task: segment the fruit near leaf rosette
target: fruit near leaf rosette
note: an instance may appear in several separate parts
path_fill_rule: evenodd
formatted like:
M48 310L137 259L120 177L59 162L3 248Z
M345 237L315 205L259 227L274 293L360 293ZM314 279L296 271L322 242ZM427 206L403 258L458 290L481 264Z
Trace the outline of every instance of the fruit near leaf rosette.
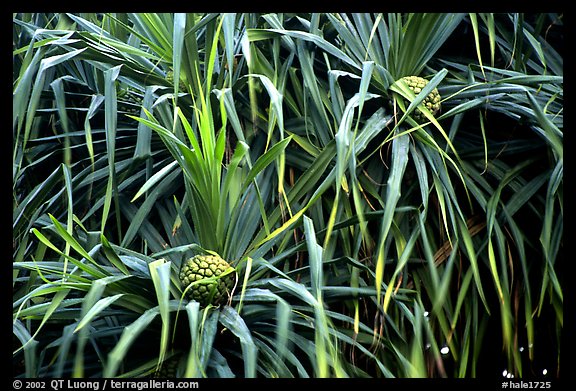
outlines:
M236 280L236 272L225 260L216 255L197 255L183 262L179 275L179 278L189 298L199 302L203 307L209 304L218 305L226 302L230 296L234 287Z
M180 364L181 354L177 354L164 362L159 370L154 372L153 375L154 378L175 378L179 377L179 368Z
M436 87L424 98L424 99L421 103L435 116L440 110L441 104L440 106L441 97ZM421 77L415 76L407 76L399 79L405 82L415 95L417 95L422 91L429 81ZM411 114L414 120L421 124L427 122L428 120L424 113L417 107ZM407 105L410 103L405 100L405 104Z
M142 97L134 91L129 88L119 88L117 94L118 110L122 112L136 116L140 115L141 106L143 101Z
M173 85L174 83L174 72L170 70L166 74L166 80L169 84ZM179 92L182 93L187 91L186 85L181 79L179 82Z

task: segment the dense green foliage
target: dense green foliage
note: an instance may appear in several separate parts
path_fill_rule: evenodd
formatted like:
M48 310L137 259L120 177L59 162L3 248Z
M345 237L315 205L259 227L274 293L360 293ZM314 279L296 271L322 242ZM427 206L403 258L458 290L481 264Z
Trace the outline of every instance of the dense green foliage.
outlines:
M22 377L140 377L159 373L164 364L180 359L180 375L190 377L455 377L502 376L503 369L517 377L559 373L563 315L563 289L560 273L563 245L563 15L551 14L64 14L13 14L13 373ZM223 304L202 306L186 294L178 277L183 261L205 252L218 254L231 265L238 277L231 299ZM398 79L417 75L429 81L417 95ZM429 112L421 102L436 88L441 97L441 111Z

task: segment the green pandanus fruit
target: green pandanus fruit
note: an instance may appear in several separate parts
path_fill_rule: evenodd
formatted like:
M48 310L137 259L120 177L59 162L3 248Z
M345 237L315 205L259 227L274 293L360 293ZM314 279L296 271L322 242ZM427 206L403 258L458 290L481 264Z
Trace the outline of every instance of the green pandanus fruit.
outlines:
M435 116L440 111L441 105L440 103L441 97L436 87L423 99L422 104ZM429 81L421 77L415 76L407 76L399 79L405 82L412 92L417 95L422 91ZM417 107L412 113L412 118L419 123L423 123L428 121L424 113ZM404 104L408 105L407 100Z
M179 278L189 298L198 302L204 307L209 304L216 305L222 304L230 298L236 282L236 271L232 266L218 255L197 255L183 262L179 275Z

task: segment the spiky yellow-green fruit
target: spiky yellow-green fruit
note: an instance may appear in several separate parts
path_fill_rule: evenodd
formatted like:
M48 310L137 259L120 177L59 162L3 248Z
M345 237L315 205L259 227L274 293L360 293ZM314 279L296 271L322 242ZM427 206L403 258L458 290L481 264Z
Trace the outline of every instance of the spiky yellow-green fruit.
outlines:
M182 354L178 354L173 356L162 363L161 368L153 373L153 378L175 378L180 377L181 373L180 368Z
M183 262L179 275L179 278L188 297L200 303L201 307L209 304L218 305L226 302L230 296L234 287L236 280L236 273L229 263L217 255L197 255Z
M441 105L440 103L441 97L436 87L423 99L422 104L435 116L440 111ZM415 76L408 76L400 78L400 80L404 81L416 96L422 91L429 81L421 77ZM427 122L428 120L424 113L417 107L412 113L412 118L419 123Z
M166 73L166 80L169 84L173 85L174 83L174 72L171 70ZM186 92L186 85L181 79L179 82L179 92Z
M142 96L133 90L129 88L118 88L117 94L118 110L122 112L126 112L128 114L136 115L136 116L140 114L140 112L143 100Z

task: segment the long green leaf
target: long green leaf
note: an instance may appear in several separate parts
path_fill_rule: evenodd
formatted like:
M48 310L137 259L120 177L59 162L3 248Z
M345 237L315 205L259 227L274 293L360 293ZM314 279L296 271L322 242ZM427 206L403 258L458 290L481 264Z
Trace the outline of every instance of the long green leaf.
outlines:
M250 331L242 318L232 307L226 306L221 310L219 320L223 325L225 327L229 329L240 341L242 348L242 356L244 364L244 377L248 378L252 378L256 377L257 359L257 349Z

